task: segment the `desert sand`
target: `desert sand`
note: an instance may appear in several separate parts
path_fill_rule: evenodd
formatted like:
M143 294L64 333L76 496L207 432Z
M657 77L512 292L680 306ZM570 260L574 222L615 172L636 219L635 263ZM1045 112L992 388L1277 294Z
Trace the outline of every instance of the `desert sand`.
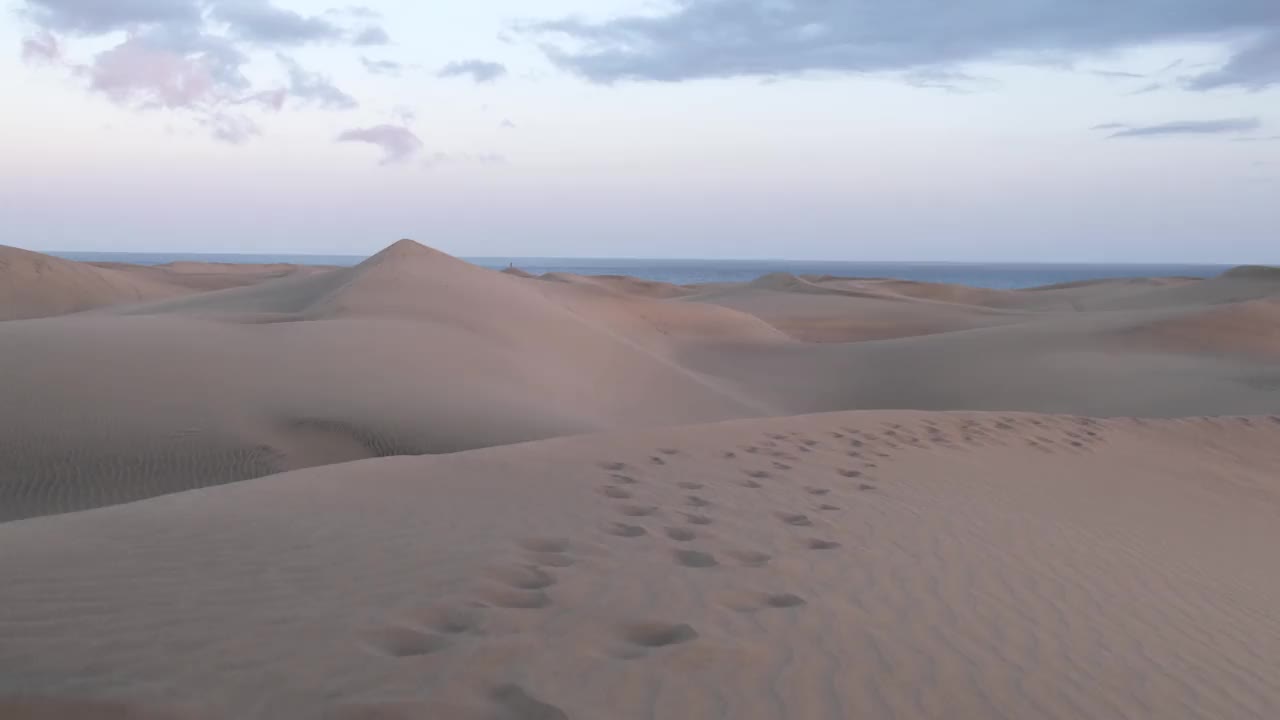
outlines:
M353 268L88 265L0 247L0 636L0 718L1150 718L1280 717L1280 580L1271 557L1280 526L1280 272L1246 267L1212 279L1143 278L1004 292L890 280L771 275L749 284L684 287L620 277L541 276L485 270L404 240Z

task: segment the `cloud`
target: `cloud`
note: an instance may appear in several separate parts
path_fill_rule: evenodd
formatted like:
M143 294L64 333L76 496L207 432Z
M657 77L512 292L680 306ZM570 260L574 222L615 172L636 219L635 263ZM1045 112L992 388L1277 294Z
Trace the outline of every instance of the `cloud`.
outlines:
M390 36L382 27L372 26L364 29L354 36L352 43L359 46L378 46L390 44Z
M202 21L202 6L198 0L26 0L23 12L38 26L53 31L89 35L93 35L157 24L199 26Z
M1231 141L1235 142L1243 143L1262 142L1273 142L1280 141L1280 135L1275 136L1257 137L1252 137L1236 138Z
M62 62L62 53L61 44L57 37L47 31L42 31L23 39L21 54L23 61L30 64L56 64Z
M322 74L310 72L301 67L293 58L279 53L276 57L286 69L289 77L288 94L327 109L348 110L358 107L358 103L354 98L333 85L331 80Z
M246 143L252 138L262 134L259 126L252 120L244 116L221 113L215 113L201 119L200 123L209 129L214 138L223 142L237 145Z
M254 43L276 45L294 45L326 40L336 40L344 34L341 28L320 17L306 17L296 12L275 7L269 0L210 0L210 18L226 24L231 35Z
M1126 94L1133 96L1145 94L1158 91L1164 88L1164 85L1158 82L1154 82L1132 91Z
M1123 71L1095 70L1090 72L1095 76L1107 79L1115 79L1119 80L1128 79L1145 79L1147 75L1136 73Z
M399 76L404 69L404 65L395 61L371 59L367 57L361 57L361 61L366 70L372 74L395 76Z
M1280 84L1280 28L1264 35L1248 45L1228 61L1223 67L1192 78L1187 82L1187 88L1195 90L1208 90L1233 86L1255 91L1260 91L1272 85Z
M121 105L139 110L185 112L218 139L239 143L259 133L256 124L241 113L251 107L280 111L284 103L285 90L253 88L248 69L260 50L318 44L347 44L377 40L380 29L367 25L377 14L362 6L349 7L337 14L306 15L278 6L275 0L19 0L18 13L37 29L22 42L23 60L58 64L84 83L87 89ZM356 107L356 100L319 74L309 73L288 59L289 93L316 106L338 109ZM83 38L106 44L84 64L64 60L64 40ZM341 17L354 18L364 29L353 30L342 23Z
M1107 123L1096 125L1089 129L1093 130L1124 129L1130 127L1128 125L1120 123Z
M1230 118L1225 119L1198 121L1178 121L1146 126L1129 126L1113 123L1094 127L1095 130L1112 129L1120 128L1118 132L1111 134L1109 138L1128 138L1185 135L1210 135L1238 133L1255 131L1262 126L1258 118Z
M491 82L507 74L507 70L505 66L499 63L474 59L470 60L452 62L440 69L436 76L443 78L469 76L477 83L486 83Z
M1215 40L1252 33L1273 35L1280 31L1280 17L1273 0L1036 0L913 0L679 0L662 14L625 15L597 23L571 18L523 23L516 28L536 41L553 64L596 83L630 80L673 82L704 78L788 76L812 72L874 73L949 67L975 61L1041 62L1194 37ZM1221 70L1227 77L1204 79L1199 85L1227 82L1275 83L1277 66L1269 61L1269 44L1243 49Z
M349 129L337 136L337 142L355 142L371 144L380 148L384 155L381 164L386 165L405 162L421 152L424 146L419 137L407 128L399 126L385 124L366 128Z
M143 109L168 108L188 108L214 102L218 86L212 66L201 55L189 56L155 46L142 37L134 37L96 56L92 65L80 70L88 79L90 88L105 95L118 104L136 106Z
M399 105L392 109L392 116L396 118L402 125L407 126L411 124L416 120L417 114L415 109L406 105Z
M516 129L517 127L516 123L509 119L503 119L500 124L500 129Z

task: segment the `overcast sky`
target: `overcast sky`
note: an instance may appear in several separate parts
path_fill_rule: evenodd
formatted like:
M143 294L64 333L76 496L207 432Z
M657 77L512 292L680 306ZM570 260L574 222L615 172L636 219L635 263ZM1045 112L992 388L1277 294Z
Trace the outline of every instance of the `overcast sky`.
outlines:
M0 0L0 70L7 108L0 116L0 243L45 250L367 253L404 236L465 256L778 257L805 259L1280 263L1280 1L1248 0L470 0L466 3L373 0Z

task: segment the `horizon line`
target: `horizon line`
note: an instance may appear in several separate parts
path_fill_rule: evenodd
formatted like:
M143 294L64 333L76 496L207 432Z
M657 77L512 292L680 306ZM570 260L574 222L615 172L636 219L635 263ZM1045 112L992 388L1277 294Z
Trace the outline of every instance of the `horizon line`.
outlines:
M452 255L463 260L579 260L604 261L753 262L894 264L939 265L1100 265L1237 267L1251 265L1275 266L1280 262L1238 262L1175 260L1024 260L1010 259L948 260L920 260L900 259L892 260L812 258L752 257L711 258L707 257L611 256L543 255ZM55 256L72 254L127 255L162 255L272 257L343 258L368 258L381 250L376 250L368 254L282 251L223 252L155 250L59 250L31 250Z

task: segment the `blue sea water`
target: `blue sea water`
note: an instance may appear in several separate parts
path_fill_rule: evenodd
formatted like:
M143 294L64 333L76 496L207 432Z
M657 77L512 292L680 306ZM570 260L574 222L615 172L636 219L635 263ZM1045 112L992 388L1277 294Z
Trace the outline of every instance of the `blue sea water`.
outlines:
M739 260L552 258L521 257L464 258L480 266L499 269L512 265L533 274L560 272L588 275L624 275L678 284L722 282L745 282L773 272L850 277L874 277L957 284L997 289L1014 289L1094 279L1168 276L1211 277L1227 270L1230 266L1171 264L1069 264L873 262L841 261ZM121 262L145 265L156 265L179 261L235 263L282 263L351 266L363 261L363 256L331 255L57 252L49 254L84 262Z

